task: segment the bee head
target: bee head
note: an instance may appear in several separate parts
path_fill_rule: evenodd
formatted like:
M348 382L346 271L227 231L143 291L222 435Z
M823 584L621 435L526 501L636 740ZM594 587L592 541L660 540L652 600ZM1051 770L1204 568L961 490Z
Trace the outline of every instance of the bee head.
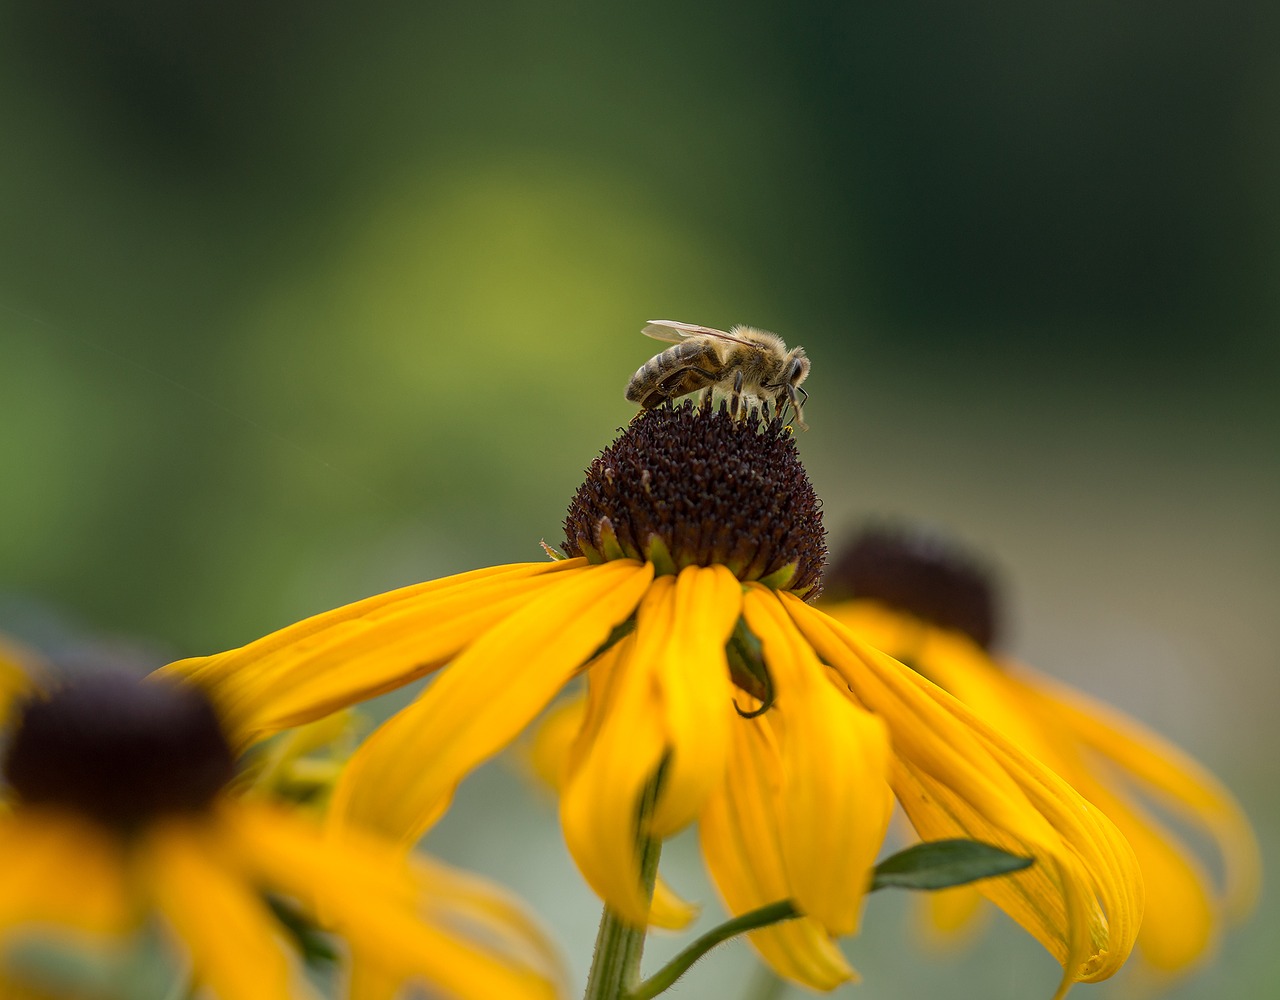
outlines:
M787 356L784 372L785 381L792 387L798 387L806 378L810 370L811 363L802 347L795 347Z

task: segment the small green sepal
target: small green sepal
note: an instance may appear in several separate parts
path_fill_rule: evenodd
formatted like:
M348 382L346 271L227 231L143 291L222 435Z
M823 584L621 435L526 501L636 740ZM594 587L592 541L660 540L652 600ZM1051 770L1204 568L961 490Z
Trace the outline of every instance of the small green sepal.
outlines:
M655 575L677 575L677 567L669 549L661 537L654 533L650 533L645 554L646 560L654 565Z
M598 530L601 551L607 561L628 558L621 546L611 520L607 517L600 517L598 524Z
M539 544L549 558L553 561L564 561L568 559L568 556L555 547L549 545L545 540L540 540Z
M774 572L763 577L758 581L763 585L774 590L787 590L798 572L798 562L790 562Z

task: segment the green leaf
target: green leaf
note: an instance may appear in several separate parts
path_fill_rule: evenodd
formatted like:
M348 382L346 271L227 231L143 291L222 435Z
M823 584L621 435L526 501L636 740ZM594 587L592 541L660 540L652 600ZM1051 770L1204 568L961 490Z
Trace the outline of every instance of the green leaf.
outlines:
M1023 870L1034 863L1034 859L1015 855L989 844L966 839L954 839L919 843L880 862L874 869L870 891L889 887L919 890L938 890Z

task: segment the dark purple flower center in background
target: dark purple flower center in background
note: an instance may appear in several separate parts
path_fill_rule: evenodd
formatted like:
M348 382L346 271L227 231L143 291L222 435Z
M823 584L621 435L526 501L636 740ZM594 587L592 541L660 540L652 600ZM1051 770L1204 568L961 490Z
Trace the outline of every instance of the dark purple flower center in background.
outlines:
M830 568L824 588L827 600L873 599L942 628L961 631L989 651L999 635L998 599L992 573L970 554L948 539L919 530L875 527L863 531L843 550Z
M676 570L692 565L725 565L744 581L761 579L795 567L784 588L811 599L817 592L827 555L821 507L799 458L793 434L777 418L765 419L754 408L742 419L690 403L642 412L592 464L571 502L565 522L565 551L572 556L585 555L595 563L611 558L652 559L661 571L667 554Z
M234 774L234 758L211 705L198 688L169 682L159 682L124 673L106 673L82 677L53 692L47 699L33 698L21 710L4 762L4 776L23 803L64 806L118 828L129 829L161 814L198 811L208 806Z

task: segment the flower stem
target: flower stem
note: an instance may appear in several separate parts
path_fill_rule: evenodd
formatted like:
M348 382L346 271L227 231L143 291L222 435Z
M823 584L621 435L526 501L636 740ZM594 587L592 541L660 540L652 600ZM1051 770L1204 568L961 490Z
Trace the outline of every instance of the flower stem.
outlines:
M641 960L646 936L646 927L630 925L610 909L606 903L601 917L592 964L583 1000L624 1000L639 981ZM639 803L636 844L641 880L647 898L651 898L656 880L662 841L647 834L648 821L655 807L665 766L664 760L644 789Z
M669 988L698 960L715 946L741 933L769 926L778 922L801 916L788 899L753 910L725 922L699 937L656 973L627 992L627 1000L650 1000Z

